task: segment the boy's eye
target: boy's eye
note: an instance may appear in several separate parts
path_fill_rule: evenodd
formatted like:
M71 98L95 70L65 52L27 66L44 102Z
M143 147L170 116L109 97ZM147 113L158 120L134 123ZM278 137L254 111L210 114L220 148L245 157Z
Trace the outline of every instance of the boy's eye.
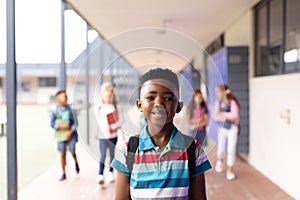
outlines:
M149 96L145 98L148 100L152 100L150 101L154 100L154 97L153 96Z
M165 97L164 100L167 101L172 101L174 99L171 97Z

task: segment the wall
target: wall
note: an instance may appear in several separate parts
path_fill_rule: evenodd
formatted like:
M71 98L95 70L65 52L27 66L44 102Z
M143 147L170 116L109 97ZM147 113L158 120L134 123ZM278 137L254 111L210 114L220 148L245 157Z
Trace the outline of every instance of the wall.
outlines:
M42 104L46 104L50 103L50 99L51 95L55 95L55 93L59 90L55 87L41 87L43 88L38 88L37 93L37 97L36 102L33 103Z
M250 149L249 162L256 168L278 185L284 190L297 199L300 199L300 192L299 188L300 172L299 174L300 164L299 156L300 148L299 142L300 140L300 92L300 74L293 74L291 75L285 75L257 78L253 78L250 82L251 93L250 96L250 105L251 120ZM291 121L288 125L283 118L282 120L280 117L286 109L290 109L291 113Z
M248 45L251 43L252 25L251 21L252 17L251 18L252 14L251 11L249 11L244 14L244 15L240 17L238 21L237 21L231 26L227 29L224 35L225 45L226 46L243 46Z
M250 79L249 88L250 93L249 96L250 100L249 104L250 120L249 124L250 132L249 136L250 146L248 158L248 162L267 177L273 182L296 199L300 199L299 183L300 177L299 168L300 170L300 162L298 152L300 152L300 147L299 143L300 139L300 105L300 74L290 74L277 76L259 77L253 77L254 67L254 20L252 11L248 11L237 21L225 31L225 46L234 46L249 45L249 75ZM290 109L291 113L291 121L289 125L284 118L283 120L280 116L285 114L286 109Z
M38 83L38 78L36 77L30 76L32 77L29 76L25 77L19 77L18 84L17 89L18 87L17 99L18 97L18 103L36 103L37 99ZM24 86L26 85L20 85L23 83L28 83L28 85Z

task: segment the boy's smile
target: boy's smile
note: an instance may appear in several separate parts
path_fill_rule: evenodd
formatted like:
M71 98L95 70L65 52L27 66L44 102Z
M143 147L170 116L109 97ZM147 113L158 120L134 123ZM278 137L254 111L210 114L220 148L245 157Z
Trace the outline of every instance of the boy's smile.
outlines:
M180 111L180 106L176 94L178 95L175 85L165 80L161 79L152 79L147 81L142 85L140 98L141 99L137 100L136 104L139 109L144 115L148 122L148 126L154 125L154 126L163 128L167 124L172 124L173 119L176 113Z

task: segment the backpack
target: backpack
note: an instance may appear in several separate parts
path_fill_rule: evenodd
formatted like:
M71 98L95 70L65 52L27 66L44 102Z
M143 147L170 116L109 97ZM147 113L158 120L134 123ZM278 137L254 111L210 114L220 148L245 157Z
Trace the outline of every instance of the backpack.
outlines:
M193 172L196 166L195 147L195 142L193 138L183 134L184 138L185 148L187 149L188 159L189 177L192 177ZM135 153L139 145L139 135L137 135L129 138L127 149L126 164L128 168L130 173L132 172L134 159Z

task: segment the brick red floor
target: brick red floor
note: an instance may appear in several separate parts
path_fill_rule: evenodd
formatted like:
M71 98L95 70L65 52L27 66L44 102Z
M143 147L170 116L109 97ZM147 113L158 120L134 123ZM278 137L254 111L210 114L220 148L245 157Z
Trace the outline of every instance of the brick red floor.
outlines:
M57 180L60 174L60 169L59 164L35 180L29 185L20 191L19 190L18 198L22 200L54 200L105 200L114 199L114 184L110 184L105 188L101 188L95 181L98 169L98 162L90 156L83 148L78 148L78 155L81 167L81 171L80 175L76 175L72 159L68 157L67 175L68 177L66 181L60 182ZM206 173L207 189L207 196L209 200L275 200L287 200L292 198L279 188L248 164L239 158L237 158L235 169L238 177L233 181L227 181L224 173L217 174L214 170L211 170ZM215 147L207 150L209 159L214 166L215 162Z
M286 193L256 170L246 162L241 159L242 158L237 157L234 169L237 175L237 179L230 181L226 180L226 176L225 172L217 173L213 170L208 171L206 174L206 179L207 195L208 199L215 200L273 200L285 200L294 199ZM212 149L208 148L208 156L211 163L214 166L216 162L216 148L214 145Z

